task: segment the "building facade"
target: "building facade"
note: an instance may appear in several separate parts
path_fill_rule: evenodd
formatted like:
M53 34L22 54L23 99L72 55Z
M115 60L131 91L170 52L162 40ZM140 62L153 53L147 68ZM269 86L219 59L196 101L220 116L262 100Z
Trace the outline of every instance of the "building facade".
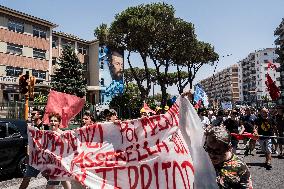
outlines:
M280 24L276 29L274 33L275 36L277 36L277 39L275 41L275 45L279 46L278 47L276 50L276 54L278 54L279 58L278 56L277 62L281 63L280 64L280 70L279 68L280 76L280 81L281 97L278 103L284 105L284 18L282 18L282 22Z
M57 66L56 63L61 54L63 47L68 44L74 48L81 63L85 64L86 71L87 85L88 92L86 97L88 101L94 104L100 104L100 93L99 60L99 41L97 40L89 41L81 39L73 35L54 31L57 25L48 21L8 8L0 5L0 83L1 87L0 92L0 102L11 101L17 101L21 99L19 92L18 79L19 75L27 73L36 77L38 81L41 81L35 91L46 89L48 90L52 75Z
M266 74L270 75L273 81L275 81L277 86L281 85L280 84L280 74L276 70L268 69L269 61L278 67L279 67L279 63L275 62L278 56L275 52L275 48L268 48L259 50L249 54L246 58L238 62L239 68L239 79L240 87L239 85L240 96L240 100L244 102L249 105L253 105L255 106L264 101L271 100L267 87L265 83L266 79Z
M218 72L212 76L200 81L200 83L206 93L208 97L209 102L211 105L215 104L219 104L222 102L226 102L230 101L234 103L235 102L239 101L239 95L238 74L238 66L239 65L235 64L219 72Z

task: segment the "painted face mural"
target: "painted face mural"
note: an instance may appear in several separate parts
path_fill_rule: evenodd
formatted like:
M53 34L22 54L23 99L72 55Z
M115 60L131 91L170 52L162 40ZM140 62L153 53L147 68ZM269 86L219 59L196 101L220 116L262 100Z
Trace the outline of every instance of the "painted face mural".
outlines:
M123 61L124 63L123 54L123 50L122 52L118 51L110 51L109 47L103 46L99 47L99 52L100 74L100 84L101 90L100 95L101 101L100 99L101 104L107 105L111 101L114 96L123 93L124 86L123 85Z

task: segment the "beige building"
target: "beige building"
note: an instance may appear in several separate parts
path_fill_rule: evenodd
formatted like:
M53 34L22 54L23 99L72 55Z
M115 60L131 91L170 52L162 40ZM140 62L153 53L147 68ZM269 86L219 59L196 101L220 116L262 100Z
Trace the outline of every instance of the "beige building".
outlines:
M70 43L74 48L80 61L86 65L86 76L88 83L88 93L87 97L90 102L97 103L99 102L99 92L98 55L99 43L97 40L91 41L87 41L66 33L53 31L53 29L57 27L57 25L48 21L5 7L0 5L0 83L1 87L0 94L0 102L9 101L15 101L20 100L18 81L19 75L27 72L31 75L35 76L38 80L42 81L40 85L41 87L36 92L41 89L47 88L50 82L51 76L54 72L56 59L60 56L63 46Z
M244 102L249 105L257 106L258 105L262 105L263 101L267 98L271 100L270 97L269 92L265 83L266 79L267 72L278 87L280 84L280 73L275 70L268 69L269 61L278 67L281 66L276 61L278 56L275 52L275 48L266 48L264 49L258 50L254 52L249 54L246 58L238 62L239 67L240 93L240 100Z
M219 72L218 72L212 76L200 81L200 83L207 95L210 104L225 102L230 101L234 102L239 101L239 95L238 74L238 66L239 65L235 64Z

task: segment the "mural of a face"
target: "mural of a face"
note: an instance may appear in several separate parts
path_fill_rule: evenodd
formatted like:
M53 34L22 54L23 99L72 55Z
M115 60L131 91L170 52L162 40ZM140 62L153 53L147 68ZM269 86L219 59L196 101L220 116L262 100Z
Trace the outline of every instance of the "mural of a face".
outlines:
M122 80L123 72L123 56L117 52L115 50L112 54L110 64L109 63L110 67L110 70L113 81L114 80L119 81L117 80Z

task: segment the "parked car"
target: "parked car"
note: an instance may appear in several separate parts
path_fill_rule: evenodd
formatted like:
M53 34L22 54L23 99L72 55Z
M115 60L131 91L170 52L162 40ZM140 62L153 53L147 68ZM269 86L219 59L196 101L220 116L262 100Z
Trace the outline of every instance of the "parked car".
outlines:
M26 121L22 120L10 119L6 119L0 118L0 176L5 175L9 173L15 173L20 176L21 176L25 173L26 167L26 153L28 140L27 137L27 125Z

